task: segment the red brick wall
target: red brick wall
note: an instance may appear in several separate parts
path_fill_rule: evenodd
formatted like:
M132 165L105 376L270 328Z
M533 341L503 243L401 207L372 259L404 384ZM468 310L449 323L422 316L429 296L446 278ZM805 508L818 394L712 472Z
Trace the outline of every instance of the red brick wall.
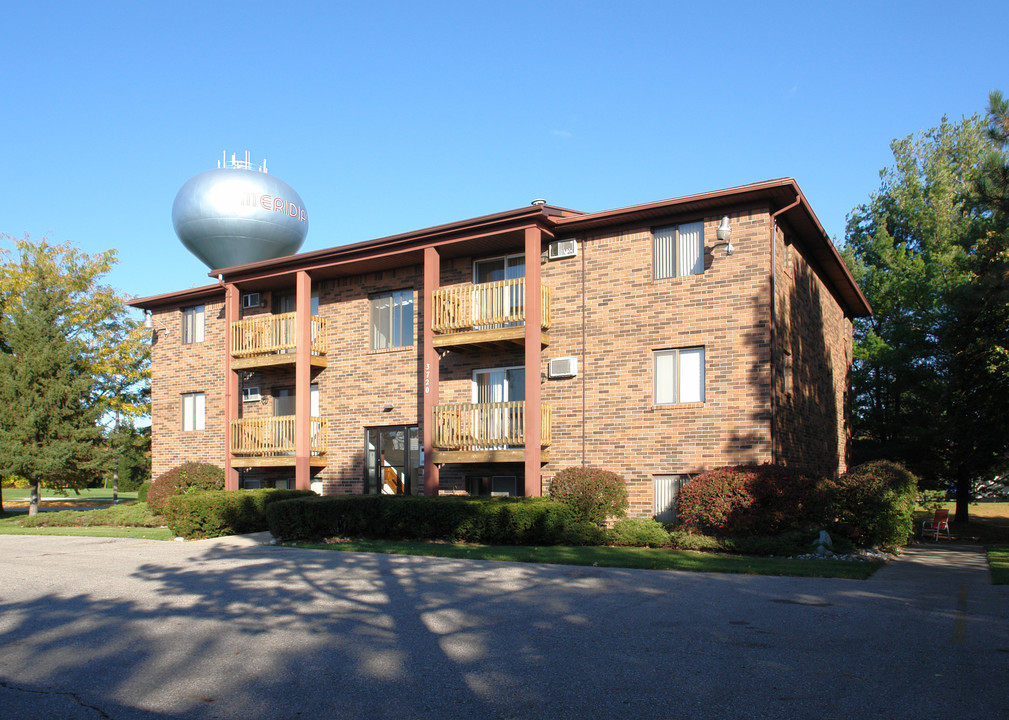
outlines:
M832 296L816 268L807 261L800 244L792 244L793 237L785 230L776 234L776 327L777 331L775 393L777 400L775 427L776 451L779 461L831 477L845 470L849 437L848 404L852 350L852 323Z
M207 462L223 468L225 440L224 372L225 328L222 290L221 299L205 302L205 341L198 343L182 344L182 315L179 308L157 310L153 314L156 339L151 348L152 456L152 477L156 478L164 472L184 462ZM182 394L203 391L206 403L205 429L200 431L182 431Z

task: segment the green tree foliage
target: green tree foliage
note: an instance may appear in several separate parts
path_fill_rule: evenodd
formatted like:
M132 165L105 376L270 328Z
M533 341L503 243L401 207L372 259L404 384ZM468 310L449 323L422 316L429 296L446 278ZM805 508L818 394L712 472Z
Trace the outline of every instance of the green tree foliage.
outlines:
M33 483L29 515L36 514L41 487L83 487L98 474L103 459L99 448L103 437L97 423L102 406L95 403L96 391L81 344L67 337L61 293L39 277L25 288L20 302L7 304L0 326L0 473L21 475Z
M881 171L881 186L868 203L854 208L847 225L845 257L874 309L873 317L856 320L853 371L855 444L852 451L857 461L885 458L901 461L933 487L952 482L958 486L957 520L967 520L967 503L974 483L994 471L1009 442L999 406L1006 401L1005 375L992 360L991 329L1006 320L1005 305L993 308L988 300L993 276L985 258L1004 253L1005 243L993 234L997 221L977 192L994 145L981 118L971 117L954 124L944 118L939 126L891 143L895 164Z
M5 451L0 460L0 473L16 473L32 479L36 501L40 487L76 487L95 479L100 470L113 470L118 459L115 453L91 453L94 433L101 437L100 423L132 419L150 412L144 383L148 376L149 350L141 323L130 318L124 297L100 281L115 262L115 251L88 255L68 245L6 236L0 237L0 356L5 365L0 425ZM66 457L69 463L60 471L54 466L57 457ZM10 469L14 466L33 468L30 473ZM37 502L32 503L30 513L37 511Z

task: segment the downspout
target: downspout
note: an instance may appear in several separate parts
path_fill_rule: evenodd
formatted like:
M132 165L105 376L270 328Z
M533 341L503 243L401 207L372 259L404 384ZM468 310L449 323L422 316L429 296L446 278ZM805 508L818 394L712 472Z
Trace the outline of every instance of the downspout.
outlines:
M770 389L770 421L771 463L775 464L777 460L776 429L777 402L775 369L776 365L777 334L776 319L776 220L778 216L798 206L801 202L801 196L797 193L796 198L792 203L770 214L769 228L770 244Z

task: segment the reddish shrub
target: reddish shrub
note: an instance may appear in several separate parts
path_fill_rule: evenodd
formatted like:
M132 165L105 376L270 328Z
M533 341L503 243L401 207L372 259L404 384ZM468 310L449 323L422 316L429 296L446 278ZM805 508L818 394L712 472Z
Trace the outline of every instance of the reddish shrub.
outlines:
M819 479L784 466L764 464L717 468L699 475L683 486L678 499L678 513L685 521L696 524L705 530L728 535L773 535L821 522L825 505L825 497Z
M623 479L615 473L592 467L569 467L558 472L551 483L549 492L551 499L569 506L574 512L578 521L587 521L601 527L605 524L608 517L623 517L629 505L628 493Z
M224 486L224 473L222 469L206 463L185 463L162 474L152 483L147 493L147 503L152 512L159 513L163 510L168 497L193 491L212 490L222 490Z

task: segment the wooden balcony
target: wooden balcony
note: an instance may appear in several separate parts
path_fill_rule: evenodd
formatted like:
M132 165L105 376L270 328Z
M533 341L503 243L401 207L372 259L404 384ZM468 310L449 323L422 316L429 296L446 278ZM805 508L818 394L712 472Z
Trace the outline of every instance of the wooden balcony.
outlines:
M435 334L433 343L436 348L476 345L498 346L507 345L524 345L526 313L525 291L526 287L524 278L503 281L446 287L434 291L432 328ZM541 287L541 325L544 330L550 328L550 288ZM542 332L542 346L549 345L548 333Z
M294 364L297 346L296 327L296 313L255 316L232 323L230 330L230 351L233 358L232 368L237 370L277 365ZM326 355L328 350L327 331L328 320L317 316L311 316L311 364L316 367L327 367Z
M233 458L233 465L237 467L293 467L295 463L295 416L272 417L232 420L230 427L229 447ZM311 417L311 451L310 466L323 468L326 464L325 454L327 450L327 418Z
M496 403L439 405L434 408L434 462L441 463L522 462L525 457L525 402L520 401ZM541 447L548 448L551 442L552 407L541 404ZM543 449L541 458L544 463L549 460L547 450Z

